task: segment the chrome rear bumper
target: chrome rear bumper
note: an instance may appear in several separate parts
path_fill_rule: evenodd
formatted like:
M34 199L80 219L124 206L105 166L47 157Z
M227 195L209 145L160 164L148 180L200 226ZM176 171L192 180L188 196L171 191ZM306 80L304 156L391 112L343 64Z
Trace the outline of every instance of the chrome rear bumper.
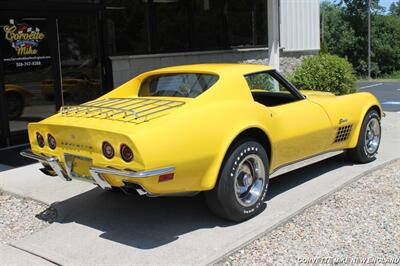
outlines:
M129 178L145 178L160 175L174 171L176 167L167 167L163 168L137 172L138 171L131 171L108 168L90 167L89 172L95 183L103 189L111 189L112 187L110 183L103 177L103 174L107 174L120 176L128 178L125 180L129 182ZM65 181L70 181L74 176L69 175L71 169L65 171L60 162L56 157L50 157L42 155L35 155L30 149L20 152L20 155L28 158L36 160L40 162L48 165L52 168L55 173ZM67 163L65 168L69 167Z
M48 164L53 170L62 180L66 181L70 181L71 179L65 172L61 166L60 162L59 161L56 157L49 157L37 155L32 153L31 150L25 150L20 152L20 155L25 157L39 161L39 162Z

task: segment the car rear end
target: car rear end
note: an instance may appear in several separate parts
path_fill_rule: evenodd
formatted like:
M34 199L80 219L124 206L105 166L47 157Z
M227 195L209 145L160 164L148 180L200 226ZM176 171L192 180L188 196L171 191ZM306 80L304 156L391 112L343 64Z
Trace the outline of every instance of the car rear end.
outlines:
M37 123L31 123L28 128L31 150L24 151L21 155L40 161L44 167L42 171L48 175L59 176L64 180L79 179L95 183L104 189L115 187L132 187L137 188L138 192L144 193L151 192L152 188L160 180L166 180L173 177L175 166L167 165L161 165L155 168L149 168L143 159L139 150L150 143L135 143L135 133L148 128L153 121L168 114L183 105L185 101L163 99L131 98L122 98L120 99L102 99L81 105L62 108L59 114Z

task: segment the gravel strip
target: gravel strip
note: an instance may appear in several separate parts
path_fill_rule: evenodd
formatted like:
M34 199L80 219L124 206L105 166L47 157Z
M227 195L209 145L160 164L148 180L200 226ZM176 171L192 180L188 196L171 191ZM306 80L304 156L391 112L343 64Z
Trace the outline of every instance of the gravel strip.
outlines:
M0 243L4 244L25 237L46 227L56 219L56 211L52 208L48 208L48 206L44 204L31 200L20 198L2 191L0 191Z
M266 234L243 248L232 254L217 264L222 265L234 265L307 264L362 264L371 263L385 264L390 263L400 265L400 161L398 160L361 178L350 185L335 193L323 201L307 209L301 214L295 217L285 224Z

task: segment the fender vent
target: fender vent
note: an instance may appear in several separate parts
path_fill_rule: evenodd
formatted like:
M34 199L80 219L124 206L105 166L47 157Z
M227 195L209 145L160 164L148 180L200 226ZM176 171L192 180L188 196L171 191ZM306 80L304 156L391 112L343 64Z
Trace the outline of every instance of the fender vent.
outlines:
M336 143L344 141L348 139L350 134L352 130L352 125L345 125L347 126L339 127L338 129L336 137L334 143Z

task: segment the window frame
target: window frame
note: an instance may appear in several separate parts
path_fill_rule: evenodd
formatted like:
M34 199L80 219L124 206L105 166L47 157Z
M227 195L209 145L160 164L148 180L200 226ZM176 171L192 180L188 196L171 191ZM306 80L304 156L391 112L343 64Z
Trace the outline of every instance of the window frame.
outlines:
M250 90L251 93L251 89L247 81L247 76L248 76L267 73L268 74L277 81L282 86L288 90L297 100L301 100L306 98L305 97L296 87L280 74L277 70L273 69L274 70L267 70L249 73L244 75L245 80L249 90Z
M167 76L184 75L205 75L212 76L216 78L214 82L199 94L197 96L193 97L186 96L182 98L185 98L194 99L200 96L204 93L210 89L216 84L217 84L220 79L220 76L214 73L194 72L181 72L177 71L179 72L162 73L153 75L150 75L144 78L140 83L139 88L137 93L138 97L183 97L181 96L166 96L162 95L158 96L146 96L140 95L141 93L143 84L149 80L149 79L163 77Z

